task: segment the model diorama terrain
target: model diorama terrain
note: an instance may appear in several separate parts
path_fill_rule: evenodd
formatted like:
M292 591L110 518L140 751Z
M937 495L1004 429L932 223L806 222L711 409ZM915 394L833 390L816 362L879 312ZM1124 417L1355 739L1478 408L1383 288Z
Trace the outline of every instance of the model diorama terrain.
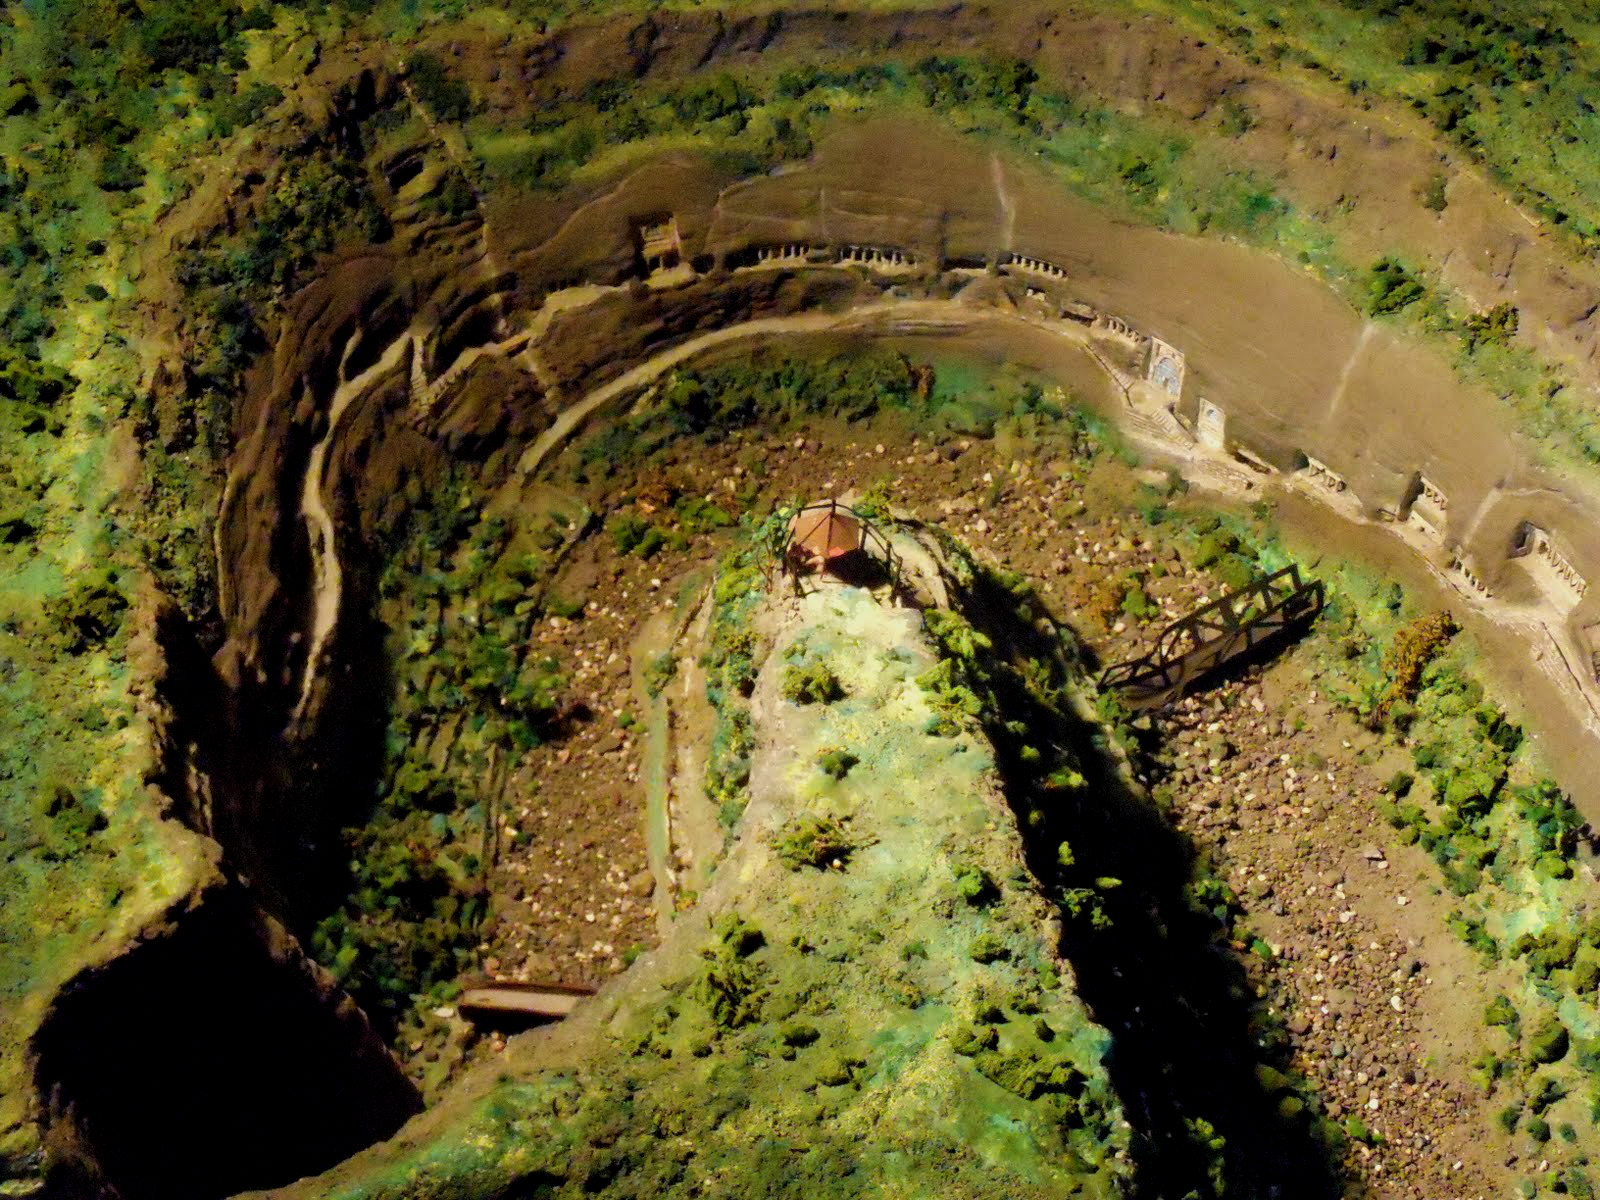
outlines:
M452 0L9 0L0 39L0 1196L199 1200L246 1194L311 1197L1587 1197L1600 1187L1600 906L1591 823L1600 812L1600 458L1594 16L1575 4L1297 2L670 4L463 5Z

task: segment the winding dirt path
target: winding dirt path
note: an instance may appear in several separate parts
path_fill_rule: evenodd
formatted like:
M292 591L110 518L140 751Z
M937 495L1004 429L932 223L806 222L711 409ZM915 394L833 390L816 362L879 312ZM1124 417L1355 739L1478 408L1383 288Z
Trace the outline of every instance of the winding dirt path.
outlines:
M342 589L342 570L337 551L337 533L325 499L327 455L338 434L341 418L354 400L368 390L384 376L402 368L418 335L410 328L394 340L372 366L355 377L342 381L332 398L327 416L327 430L311 451L301 489L300 514L307 524L314 584L314 603L310 637L300 696L291 718L291 726L298 726L309 703L321 659L338 621ZM358 333L345 348L344 359L348 358L360 338Z
M526 478L536 472L549 455L566 443L585 423L609 404L641 388L677 366L712 349L735 342L770 337L870 329L876 322L886 323L885 333L914 332L906 326L931 323L957 330L966 329L971 312L945 301L901 301L885 300L859 306L842 313L809 313L753 320L712 330L658 353L572 404L528 449L518 463L518 473Z
M1224 452L1204 449L1174 423L1155 422L1129 395L1106 412L1132 441L1183 470L1201 487L1231 497L1271 495L1283 501L1297 494L1312 502L1288 506L1299 516L1321 509L1312 520L1335 545L1359 547L1382 543L1384 561L1406 560L1408 576L1424 579L1441 603L1472 612L1498 648L1515 651L1517 663L1511 670L1527 688L1531 675L1539 680L1538 697L1528 704L1560 727L1551 735L1567 761L1600 745L1600 709L1594 691L1572 664L1577 652L1559 614L1469 591L1431 559L1429 548L1412 542L1401 526L1379 524L1350 504L1340 505L1313 494L1295 476L1255 476ZM708 331L656 353L567 406L519 459L517 475L528 479L587 424L676 367L717 348L744 342L851 331L877 337L978 336L1005 342L1009 333L1024 331L1050 349L1041 357L1046 371L1066 352L1099 360L1080 325L948 300L883 298L837 312L811 312L754 319ZM300 507L310 534L316 597L310 648L295 723L306 711L327 644L337 625L342 584L334 526L325 504L326 460L342 416L353 399L400 365L419 334L407 329L371 368L340 386L329 409L328 430L310 455ZM540 312L522 331L498 347L515 362L535 353L549 314ZM580 306L608 289L592 288L561 299L555 308ZM1587 817L1600 820L1595 797L1578 797ZM1358 340L1352 359L1359 358L1368 338Z

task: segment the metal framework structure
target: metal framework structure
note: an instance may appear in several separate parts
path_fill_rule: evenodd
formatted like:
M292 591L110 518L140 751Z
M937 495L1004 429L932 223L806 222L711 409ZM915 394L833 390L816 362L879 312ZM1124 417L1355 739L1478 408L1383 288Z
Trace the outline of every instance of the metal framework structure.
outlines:
M1110 666L1101 674L1100 687L1120 691L1127 706L1136 709L1155 707L1177 700L1193 682L1205 674L1246 653L1275 636L1308 623L1321 613L1326 595L1321 581L1301 582L1297 567L1290 566L1191 612L1163 630L1154 648L1140 657Z
M806 505L797 511L791 519L790 530L801 527L807 519L848 518L860 529L860 541L855 552L876 561L882 568L891 587L898 589L902 570L901 560L885 535L864 515L834 499ZM832 573L842 578L846 575L839 570L840 560L834 560L818 571L807 570L794 552L796 544L787 536L778 563L780 573L790 578L797 594L803 594L816 585L810 582L823 573Z

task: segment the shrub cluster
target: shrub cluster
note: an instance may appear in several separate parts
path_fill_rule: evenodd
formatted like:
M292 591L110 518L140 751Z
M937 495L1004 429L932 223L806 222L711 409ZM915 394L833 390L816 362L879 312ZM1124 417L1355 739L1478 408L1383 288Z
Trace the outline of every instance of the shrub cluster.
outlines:
M418 504L395 539L376 591L391 625L390 654L395 689L378 786L369 810L355 812L343 836L350 863L349 894L315 927L313 951L375 1016L397 1028L415 1007L437 1001L472 962L486 905L487 851L493 836L487 778L491 752L501 764L511 764L547 738L564 683L556 660L530 652L532 626L543 610L541 595L548 560L526 544L560 538L551 528L518 528L503 519L480 519L470 505L453 504L448 494L431 508ZM440 736L451 727L472 731L472 738L439 754Z

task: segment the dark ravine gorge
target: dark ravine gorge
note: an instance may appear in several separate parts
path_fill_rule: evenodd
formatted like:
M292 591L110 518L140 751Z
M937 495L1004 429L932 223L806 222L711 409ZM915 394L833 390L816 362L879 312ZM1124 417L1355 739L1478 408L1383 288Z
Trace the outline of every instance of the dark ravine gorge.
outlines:
M362 1012L300 950L294 939L235 885L221 885L195 898L191 908L172 915L170 925L109 964L78 979L62 994L36 1040L37 1078L46 1104L55 1161L51 1194L66 1197L111 1194L123 1200L206 1200L246 1189L277 1185L326 1168L392 1132L421 1106L417 1095Z
M240 754L237 694L229 694L178 608L157 600L145 654L152 677L146 704L159 739L148 785L167 799L168 815L213 845L214 863L199 885L106 962L83 972L61 991L32 1044L31 1059L47 1137L47 1197L183 1198L207 1200L249 1188L276 1186L327 1168L362 1147L391 1134L422 1105L419 1096L364 1013L304 951L288 923L307 896L292 889L292 876L250 878L269 833L283 828L270 814L247 814L238 797L267 778L293 778L282 753Z

